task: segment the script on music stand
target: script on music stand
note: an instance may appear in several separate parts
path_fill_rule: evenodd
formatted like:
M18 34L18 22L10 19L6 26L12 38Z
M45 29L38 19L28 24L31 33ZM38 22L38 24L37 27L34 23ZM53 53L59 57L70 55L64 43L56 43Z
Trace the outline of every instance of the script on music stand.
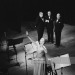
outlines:
M55 57L51 59L55 64L55 69L58 69L66 67L71 65L70 58L69 59L69 54L65 54L58 57Z

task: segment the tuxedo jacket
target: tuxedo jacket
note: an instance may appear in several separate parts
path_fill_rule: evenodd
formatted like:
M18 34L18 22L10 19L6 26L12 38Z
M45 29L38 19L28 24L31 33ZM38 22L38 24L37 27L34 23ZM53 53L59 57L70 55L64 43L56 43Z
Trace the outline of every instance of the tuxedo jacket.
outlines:
M50 28L48 29L53 29L54 27L53 23L53 19L51 15L50 19L48 16L46 16L45 21L48 20L50 22L45 22L46 26Z
M51 15L50 19L48 15L47 17L46 15L45 20L49 20L49 23L53 22L53 19Z
M55 32L63 31L62 30L64 26L64 24L62 20L62 19L57 20L57 18L54 23L55 25L54 24L55 28Z
M39 28L44 28L44 18L43 17L41 18L38 16L36 20L36 26L37 30Z

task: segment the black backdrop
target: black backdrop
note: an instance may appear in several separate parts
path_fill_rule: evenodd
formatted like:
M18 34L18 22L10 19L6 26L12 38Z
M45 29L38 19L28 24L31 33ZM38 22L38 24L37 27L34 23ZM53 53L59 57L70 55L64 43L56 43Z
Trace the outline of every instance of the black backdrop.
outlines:
M75 24L75 20L74 22L75 18L75 2L71 0L1 0L0 5L1 5L1 9L0 13L1 12L0 16L1 20L0 24L1 22L0 26L0 30L6 31L8 27L17 31L20 31L21 26L21 22L24 21L33 21L35 20L37 16L39 11L42 11L46 13L46 11L51 10L54 16L55 16L57 12L60 12L62 15L66 23L71 24Z

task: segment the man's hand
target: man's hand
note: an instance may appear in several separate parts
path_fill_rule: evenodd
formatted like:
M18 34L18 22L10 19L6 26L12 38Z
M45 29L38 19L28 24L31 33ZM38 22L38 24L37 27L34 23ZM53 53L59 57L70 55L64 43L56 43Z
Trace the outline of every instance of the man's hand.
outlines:
M49 23L49 20L46 20L44 21Z

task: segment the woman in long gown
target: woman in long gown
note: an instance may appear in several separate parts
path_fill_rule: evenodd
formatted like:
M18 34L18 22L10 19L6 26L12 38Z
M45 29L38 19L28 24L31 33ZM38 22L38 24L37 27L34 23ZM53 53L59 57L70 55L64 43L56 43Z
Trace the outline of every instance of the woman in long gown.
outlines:
M44 38L41 38L40 42L37 41L37 43L36 41L37 47L36 57L37 58L33 59L34 64L34 68L33 75L45 75L45 68L46 60L46 56L47 50L45 46L43 45L45 40Z
M40 42L36 41L35 43L28 35L28 32L26 32L26 34L33 44L32 45L35 50L36 51L35 55L36 54L34 59L33 57L33 62L34 66L33 75L47 75L47 71L46 73L47 70L46 70L48 58L47 60L47 50L45 46L44 45L45 39L43 38L40 39ZM36 48L34 48L34 47L35 47ZM54 69L54 68L53 67L53 69Z

